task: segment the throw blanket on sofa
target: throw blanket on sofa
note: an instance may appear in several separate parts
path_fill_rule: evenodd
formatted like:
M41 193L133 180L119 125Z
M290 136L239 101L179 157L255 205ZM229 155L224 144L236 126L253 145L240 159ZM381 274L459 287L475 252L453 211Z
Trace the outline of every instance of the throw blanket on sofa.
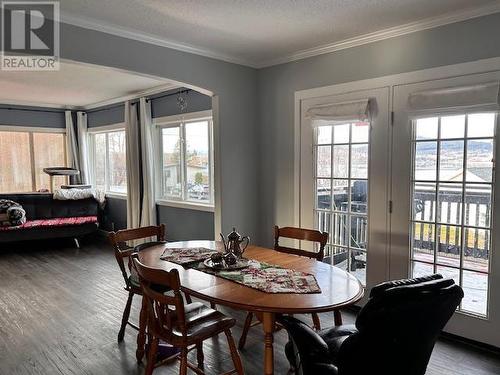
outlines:
M78 200L90 198L94 198L99 204L102 209L105 205L105 195L103 190L97 189L80 189L74 188L72 189L59 189L54 191L53 198L56 200Z
M4 199L0 199L0 227L15 226L20 226L26 222L26 213L20 204L11 200Z

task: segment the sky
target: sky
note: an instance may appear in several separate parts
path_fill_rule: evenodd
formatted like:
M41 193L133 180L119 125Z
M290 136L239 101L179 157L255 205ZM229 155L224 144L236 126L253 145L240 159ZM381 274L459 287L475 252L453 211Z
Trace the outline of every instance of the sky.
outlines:
M470 114L468 117L468 132L467 137L493 137L494 133L495 113L479 113L477 114ZM464 138L465 136L465 115L455 115L453 116L445 116L441 117L441 139ZM416 120L416 136L417 140L432 139L436 139L438 132L438 117L431 117Z
M196 150L201 153L208 153L208 121L203 121L201 122L196 122L186 123L186 137L188 144L188 151ZM163 150L166 152L174 149L178 140L179 132L179 128L163 128Z

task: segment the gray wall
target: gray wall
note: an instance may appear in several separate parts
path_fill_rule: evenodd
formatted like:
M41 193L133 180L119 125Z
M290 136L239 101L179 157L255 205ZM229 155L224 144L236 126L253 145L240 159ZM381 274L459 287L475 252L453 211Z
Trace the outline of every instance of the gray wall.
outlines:
M103 221L101 224L101 228L108 231L115 230L125 229L127 226L127 204L126 199L108 197L106 200L106 206L104 210Z
M65 24L61 24L61 57L65 59L111 67L162 77L209 90L219 96L220 109L219 116L220 124L219 134L221 158L218 165L221 170L221 184L220 189L222 196L221 209L223 230L228 231L234 225L243 233L255 237L257 232L258 205L257 200L257 153L256 122L257 74L254 69L145 43Z
M107 106L92 110L87 111L87 117L88 127L90 128L113 124L120 123L124 122L124 104L117 105L113 105Z
M119 123L124 121L124 104L120 103L102 107L87 111L88 115L88 127L90 128L107 125ZM168 116L180 114L181 112L177 105L177 95L167 96L164 95L177 93L180 89L175 89L151 96L152 117L155 118L164 116ZM211 97L200 93L190 89L187 95L188 103L186 113L206 110L210 110L212 106Z
M294 132L294 91L341 83L453 64L500 56L500 13L489 16L474 19L387 40L264 69L258 70L258 82L259 116L258 121L260 153L259 172L259 188L260 206L259 210L260 236L264 244L271 244L273 224L284 225L293 224L294 204L293 188Z
M201 240L214 239L214 216L212 212L207 212L182 208L166 207L157 205L158 221L166 225L167 240L171 241L197 239Z
M167 94L176 94L179 90L171 90L167 92L152 96L151 97L152 117L155 118L165 116L170 116L180 114L181 112L177 104L177 95L163 96ZM187 99L187 107L184 111L187 113L208 110L212 109L211 97L200 93L190 89L186 95Z
M56 108L45 108L35 107L17 106L0 104L0 125L21 126L30 126L56 128L65 128L65 118L64 111Z

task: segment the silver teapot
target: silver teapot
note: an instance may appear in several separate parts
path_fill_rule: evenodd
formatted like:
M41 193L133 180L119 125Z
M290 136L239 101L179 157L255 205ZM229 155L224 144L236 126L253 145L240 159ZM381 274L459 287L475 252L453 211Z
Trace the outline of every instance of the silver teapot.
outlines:
M245 250L249 244L250 239L247 235L242 237L239 233L237 233L235 228L233 228L233 231L228 235L227 240L221 232L220 236L224 245L224 249L226 254L232 253L237 259L241 259L243 254ZM244 246L241 245L245 242Z

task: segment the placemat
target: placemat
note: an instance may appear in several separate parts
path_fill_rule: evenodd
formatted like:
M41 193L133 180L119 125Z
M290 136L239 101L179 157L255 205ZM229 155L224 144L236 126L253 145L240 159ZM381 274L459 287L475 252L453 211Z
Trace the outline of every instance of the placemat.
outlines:
M198 262L206 259L210 257L213 253L217 252L216 250L200 247L194 248L166 248L160 257L160 259L182 265L186 265L194 262Z
M192 265L192 268L224 278L249 287L268 293L278 293L301 294L321 293L321 290L314 275L254 260L250 260L250 266L241 270L227 271L217 271L207 267L201 262Z

